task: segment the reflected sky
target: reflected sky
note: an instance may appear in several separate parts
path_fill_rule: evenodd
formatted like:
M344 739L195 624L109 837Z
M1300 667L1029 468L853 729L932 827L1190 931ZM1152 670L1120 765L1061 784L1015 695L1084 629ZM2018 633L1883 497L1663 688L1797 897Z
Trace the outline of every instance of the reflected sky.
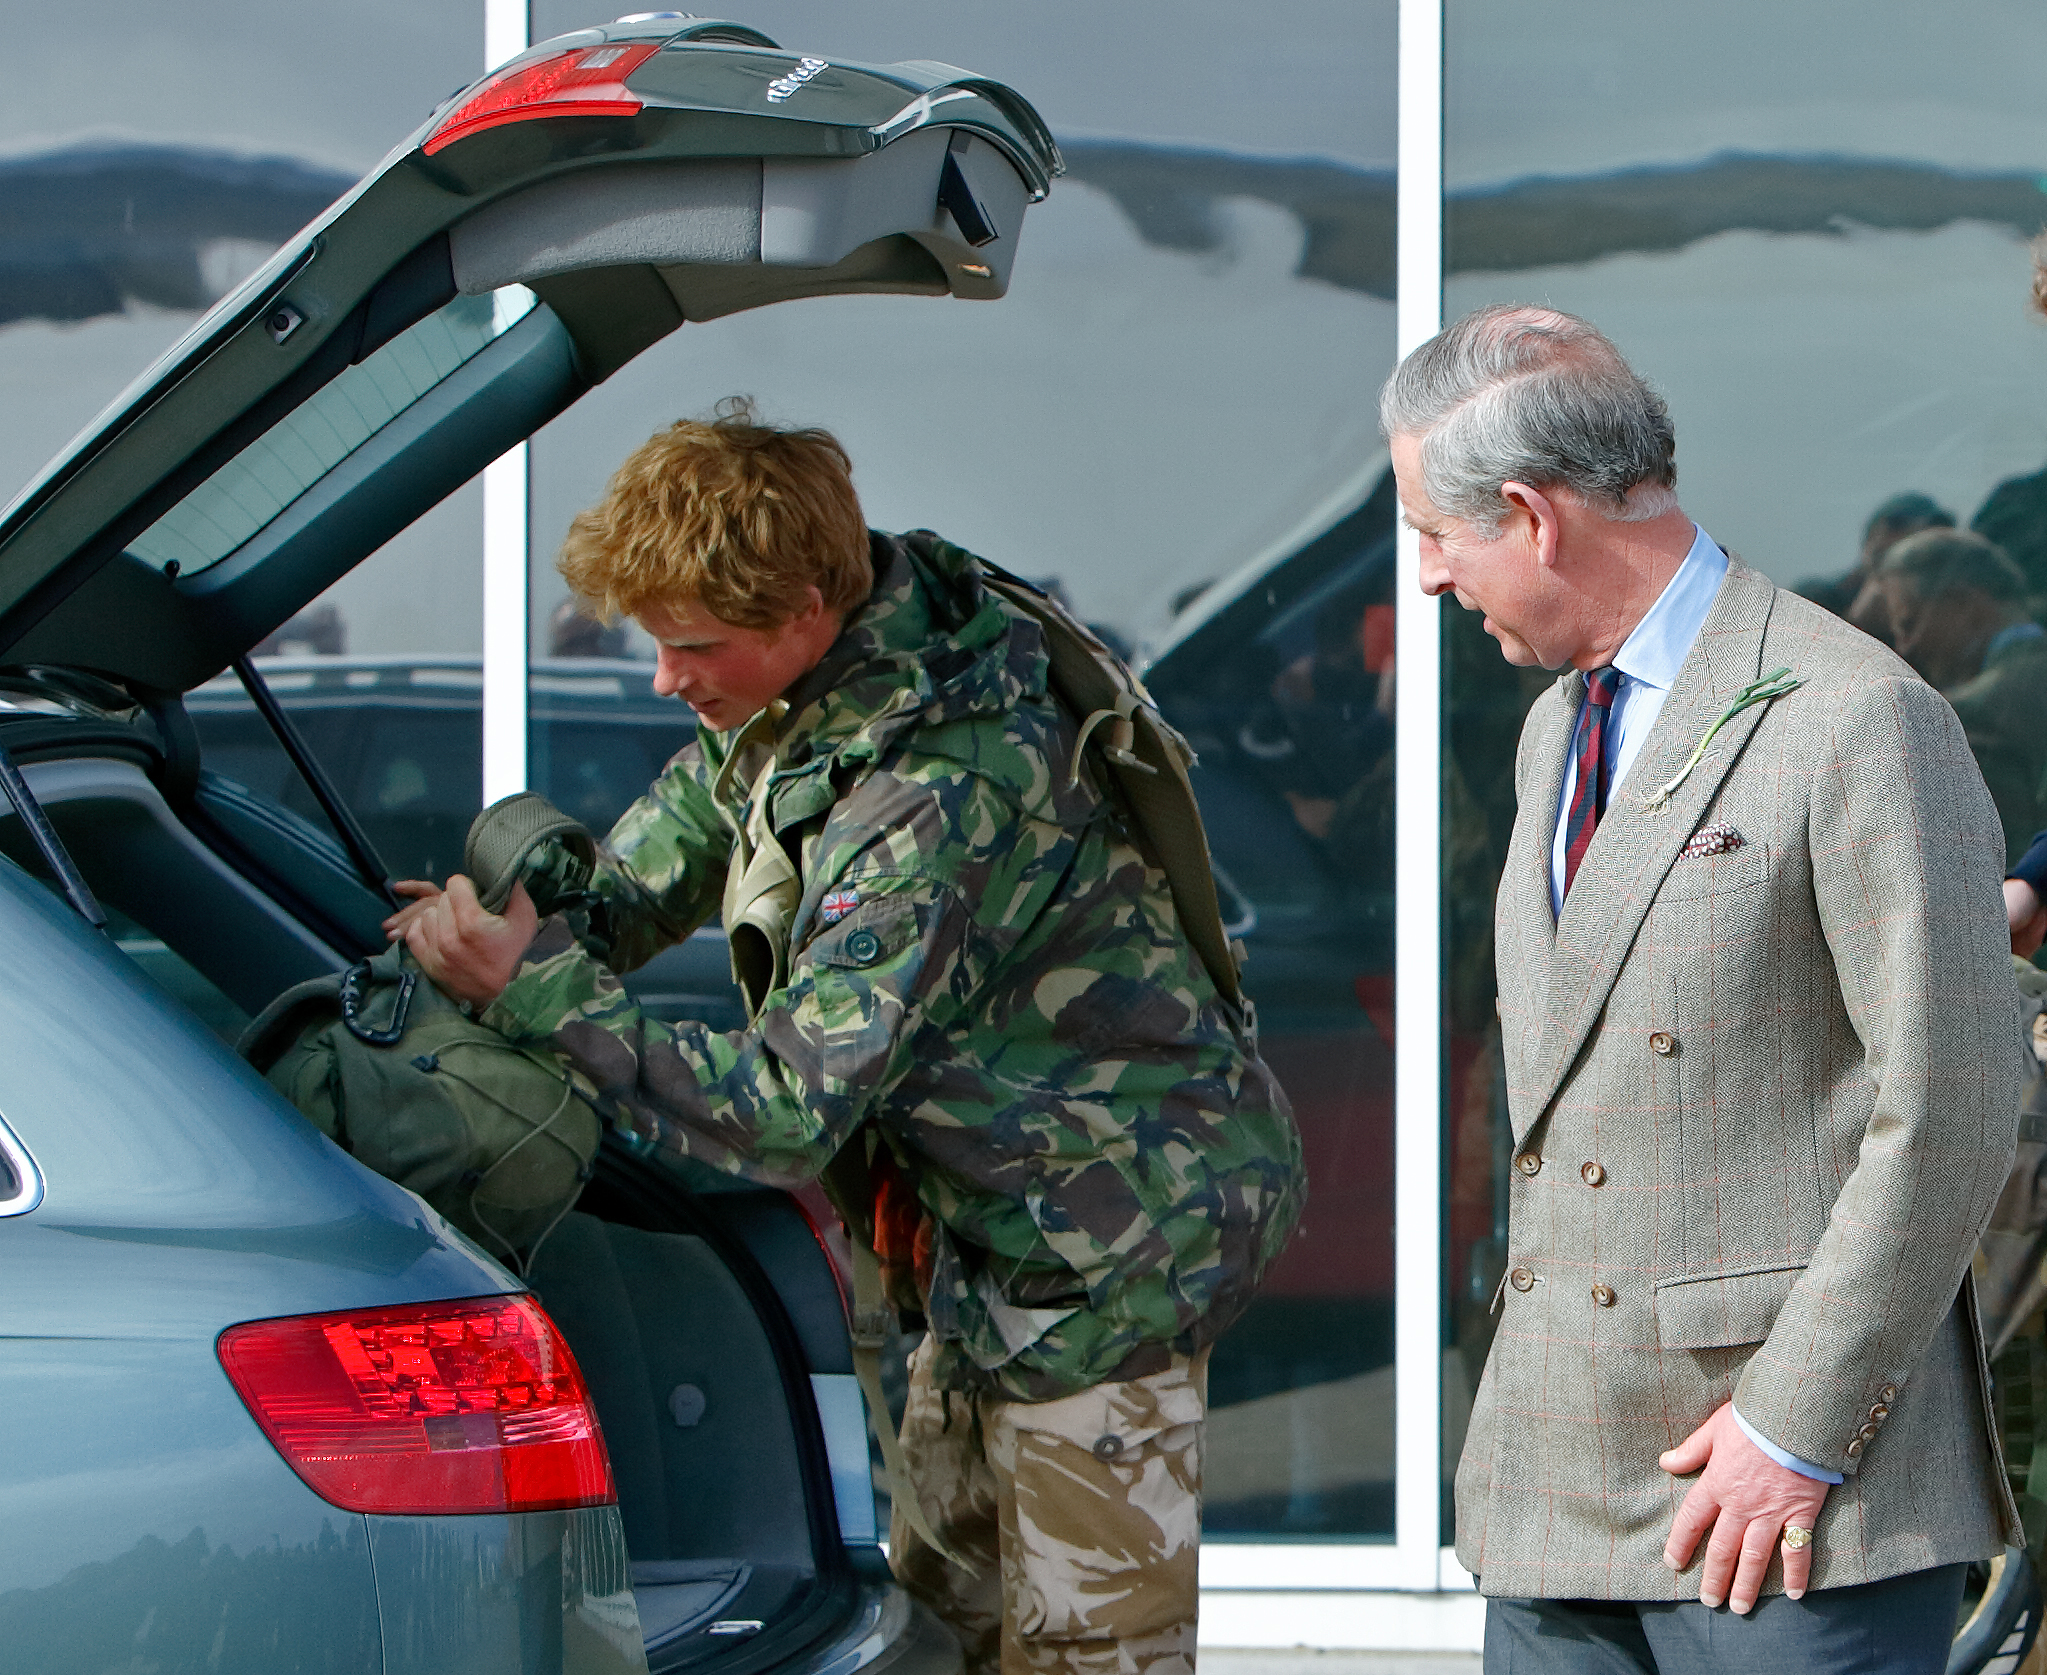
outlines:
M1391 217L1393 0L1296 0L1252 17L1222 0L1150 8L1049 0L1026 10L926 0L765 0L732 9L793 47L864 58L937 57L1013 81L1066 136L1117 136L1237 154L1248 166L1157 150L1091 155L1033 216L1010 299L991 309L882 298L829 301L687 329L577 407L543 442L534 513L542 614L556 593L544 556L617 458L658 424L743 390L780 417L844 430L878 524L932 523L1030 574L1065 576L1088 611L1138 634L1159 628L1163 594L1232 568L1372 453L1371 397L1392 351L1380 224ZM1869 507L1901 486L1935 494L1965 518L1996 481L2047 459L2047 435L2032 413L2047 337L2021 313L2029 178L2047 159L2036 91L2047 83L2047 39L2018 0L1985 0L1956 15L1883 7L1879 26L1847 28L1840 12L1741 0L1710 10L1565 1L1540 11L1450 7L1446 145L1453 192L1534 176L1578 178L1738 151L1885 157L2004 174L2002 183L1954 190L1990 218L1873 234L1830 218L1827 183L1772 187L1812 199L1802 218L1705 169L1666 188L1696 225L1668 250L1631 254L1633 204L1574 183L1539 205L1480 198L1452 213L1448 313L1499 298L1552 301L1604 324L1673 399L1687 505L1754 562L1786 580L1841 564ZM111 129L365 168L474 66L482 4L404 11L386 0L353 7L348 20L202 0L170 19L129 0L108 7L92 75L106 97L83 116L59 91L87 52L54 4L15 2L22 38L51 70L0 114L0 150ZM186 322L184 313L136 306L81 328L26 322L0 331L0 496L22 481ZM451 603L473 586L465 520L451 506L429 538L406 537L408 566ZM416 613L379 609L389 585L368 572L344 583L365 649L425 650ZM611 16L609 6L535 0L538 37ZM1547 218L1555 266L1517 259L1528 215ZM438 650L469 650L455 611L442 616ZM1319 208L1328 259L1302 252ZM1334 159L1288 173L1273 158ZM1173 194L1206 169L1213 188Z
M1145 240L1124 205L1075 179L1032 216L1012 297L996 307L868 298L803 305L686 330L575 409L545 442L535 497L543 615L559 592L543 564L572 511L595 496L616 460L657 425L745 390L789 422L828 422L847 432L876 522L937 525L1034 575L1067 575L1088 609L1120 623L1162 612L1159 591L1225 571L1289 524L1375 446L1369 396L1391 358L1391 305L1336 282L1299 278L1303 223L1273 198L1222 196L1197 206L1201 236L1177 249ZM935 0L763 0L731 10L794 47L871 60L938 58L1013 82L1061 133L1122 136L1385 170L1394 159L1393 0L1291 0L1253 15L1225 0L1111 8L1080 0L998 8ZM89 43L51 0L13 0L16 37L49 73L0 114L0 152L29 152L103 133L289 156L351 173L366 169L472 70L481 53L481 1L417 10L382 0L333 12L262 9L246 0L195 0L172 15L126 0L107 8ZM0 500L26 479L187 323L188 315L131 301L126 313L66 327L28 319L0 332ZM417 610L419 592L453 607L474 589L473 497L466 495L341 586L353 651L472 651L476 629L463 609ZM616 15L616 8L538 0L536 38ZM85 113L61 90L88 71L102 100Z
M2047 36L2034 0L1971 0L1967 6L1785 4L1783 0L1718 0L1707 6L1673 0L1545 0L1543 5L1462 4L1446 7L1445 131L1447 184L1458 187L1540 173L1587 173L1632 164L1694 160L1725 149L1911 158L1961 168L2047 168L2047 133L2038 114L2047 77Z
M50 0L5 0L9 89L0 111L0 151L34 151L90 134L113 134L288 154L360 175L422 121L434 106L480 69L482 0L421 5L404 0L350 0L346 7L262 4L254 0L98 0L86 11Z
M939 59L1009 83L1030 97L1055 133L1102 133L1285 153L1310 152L1380 168L1394 165L1396 137L1393 62L1396 45L1394 0L1276 0L1251 8L1236 0L1114 0L1034 0L1029 4L990 4L983 0L734 0L725 14L761 29L790 49L867 60ZM610 5L534 0L535 36L563 32L617 14Z
M1965 522L1998 480L2039 469L2047 456L2047 326L2025 314L2028 261L2024 245L2005 231L1965 222L1931 233L1864 232L1836 238L1729 232L1672 254L1616 256L1578 267L1466 276L1445 287L1450 313L1504 300L1544 302L1596 320L1669 401L1678 434L1679 498L1716 539L1782 583L1845 570L1854 560L1863 523L1879 502L1906 489L1932 494Z
M825 424L847 443L869 521L889 530L928 526L1028 577L1060 577L1085 615L1140 636L1164 628L1168 595L1231 571L1352 477L1378 450L1373 394L1393 355L1392 303L1295 275L1303 234L1293 215L1255 199L1227 203L1216 248L1194 254L1148 246L1105 194L1062 184L1025 226L1009 297L993 305L888 297L827 298L686 327L653 348L541 433L535 452L536 618L563 593L548 561L574 512L595 499L618 460L663 422L707 412L725 394L752 394L774 422Z

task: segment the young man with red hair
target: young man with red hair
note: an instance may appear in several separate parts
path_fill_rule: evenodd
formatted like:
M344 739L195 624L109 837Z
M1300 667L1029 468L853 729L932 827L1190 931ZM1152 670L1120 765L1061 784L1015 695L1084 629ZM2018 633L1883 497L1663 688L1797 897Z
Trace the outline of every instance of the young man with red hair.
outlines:
M569 534L561 569L599 615L631 614L660 644L657 689L693 706L699 732L603 845L594 878L572 880L566 854L544 851L500 916L484 912L467 880L407 887L421 899L393 922L434 980L511 1038L551 1048L600 1088L644 1145L776 1184L830 1177L857 1237L869 1226L897 1308L923 1325L901 1438L923 1518L896 1511L890 1555L898 1576L960 1634L971 1670L1192 1673L1206 1355L1291 1231L1302 1192L1298 1141L1284 1096L1258 1055L1249 1011L1224 1000L1182 931L1166 874L1146 857L1050 681L1041 623L985 585L980 560L926 532L893 538L866 530L844 452L826 432L773 430L739 410L670 428L635 452ZM616 977L721 913L751 1022L736 1033L648 1019Z

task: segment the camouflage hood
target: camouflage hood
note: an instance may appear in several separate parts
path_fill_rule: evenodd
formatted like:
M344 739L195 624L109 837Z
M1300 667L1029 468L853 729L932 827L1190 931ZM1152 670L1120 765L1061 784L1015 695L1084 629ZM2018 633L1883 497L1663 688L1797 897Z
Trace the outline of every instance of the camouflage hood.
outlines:
M904 536L870 535L876 584L868 601L851 615L825 659L790 693L787 716L775 731L777 756L795 775L777 773L775 824L785 825L783 798L793 807L808 796L795 787L805 774L845 776L879 763L896 743L914 732L919 753L953 761L963 770L1000 787L1032 818L1085 820L1092 806L1086 798L1058 797L1056 776L1040 774L1034 759L1020 752L987 750L981 724L1049 706L1049 661L1040 626L1011 612L980 584L973 555L924 530Z

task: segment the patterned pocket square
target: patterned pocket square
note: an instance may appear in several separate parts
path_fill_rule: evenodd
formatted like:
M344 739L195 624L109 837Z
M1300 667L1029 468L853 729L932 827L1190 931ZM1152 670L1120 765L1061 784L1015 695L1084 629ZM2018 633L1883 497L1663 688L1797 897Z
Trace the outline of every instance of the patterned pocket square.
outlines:
M1724 854L1743 846L1746 841L1740 832L1731 825L1723 822L1716 822L1700 827L1681 849L1679 859L1707 858Z

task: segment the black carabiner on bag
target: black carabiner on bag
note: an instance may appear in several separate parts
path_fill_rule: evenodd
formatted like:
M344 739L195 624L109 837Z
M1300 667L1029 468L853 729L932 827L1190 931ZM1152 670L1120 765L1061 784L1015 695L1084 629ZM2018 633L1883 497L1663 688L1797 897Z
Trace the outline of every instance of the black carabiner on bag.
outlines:
M367 1001L372 972L369 960L364 960L351 967L342 977L339 994L339 1004L342 1020L350 1032L365 1043L377 1046L395 1045L403 1037L416 980L416 973L402 973L397 985L391 1025L387 1028L376 1028L361 1020L361 1013Z

